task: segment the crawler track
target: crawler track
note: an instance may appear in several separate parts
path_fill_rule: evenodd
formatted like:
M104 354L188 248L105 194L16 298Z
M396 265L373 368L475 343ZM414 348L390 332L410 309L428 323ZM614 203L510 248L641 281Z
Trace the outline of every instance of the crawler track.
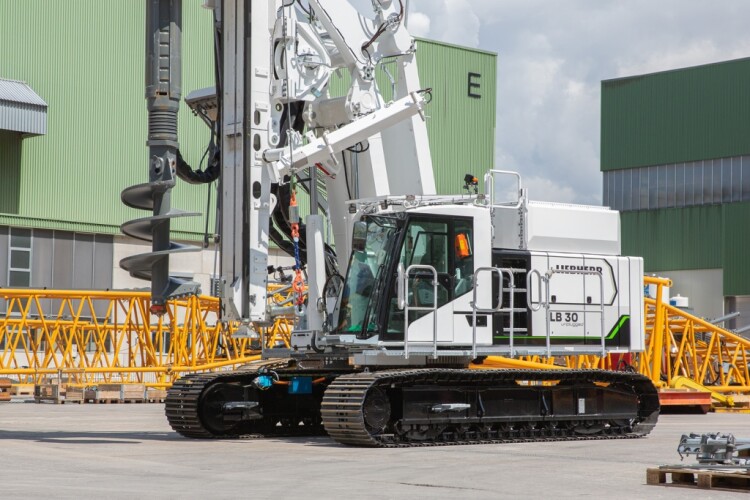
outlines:
M466 370L437 370L423 369L349 374L338 378L327 388L321 410L326 433L338 442L349 445L373 447L398 447L543 441L638 438L647 435L657 422L659 407L658 394L649 380L639 375L604 371ZM510 400L507 405L519 410L517 415L500 413L479 415L482 404L472 401L472 388L518 388L519 396L527 399L536 392L539 396L547 390L539 386L517 386L516 380L535 382L558 380L578 395L586 390L597 391L592 382L617 388L622 393L630 392L637 405L636 414L629 416L596 412L584 416L555 413L552 407L548 416L534 415L528 406ZM440 401L444 401L449 392L464 393L470 408L447 417L419 415L419 408L432 404L423 402L411 405L418 411L409 411L409 397L402 398L401 415L383 425L385 400L390 399L390 406L398 402L392 397L383 398L384 393L403 390L422 386L429 393L431 387L442 388ZM376 402L368 404L368 398L377 393ZM367 412L376 413L374 418Z
M256 421L246 422L220 430L210 427L207 416L209 411L204 396L207 388L220 383L235 384L244 384L251 380L263 369L282 369L288 365L288 360L263 360L251 363L240 369L227 372L190 374L178 379L169 390L165 402L165 413L172 429L186 437L200 439L260 437L274 435L291 435L295 433L284 426L268 425ZM299 429L299 433L322 434L322 428L316 429Z
M170 426L181 435L192 438L235 438L319 435L326 433L339 443L356 446L393 447L565 440L637 438L648 434L658 419L658 394L649 379L635 374L592 370L576 371L419 369L327 374L326 379L307 396L288 394L286 385L262 392L247 392L251 382L262 369L276 370L282 378L320 376L295 368L289 368L287 361L261 361L232 372L189 375L177 381L167 395L165 410ZM217 393L232 400L259 401L261 414L251 419L235 413L226 418L222 412L222 402L211 395ZM450 403L448 411L431 412L444 403ZM556 381L555 385L541 385L545 382Z

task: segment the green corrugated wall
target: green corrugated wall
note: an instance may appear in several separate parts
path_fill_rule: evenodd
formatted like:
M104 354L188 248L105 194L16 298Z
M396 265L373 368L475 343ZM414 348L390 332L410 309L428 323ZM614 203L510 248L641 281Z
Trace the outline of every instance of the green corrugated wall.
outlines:
M601 115L601 170L606 171L627 168L744 155L750 152L750 57L726 62L607 81L602 82Z
M717 268L721 267L722 210L720 205L668 209L649 211L626 212L621 214L621 234L623 255L638 255L644 258L645 271Z
M147 181L146 112L144 97L144 1L129 0L1 0L0 5L0 76L27 81L49 105L47 135L23 142L19 210L0 216L0 224L17 223L28 226L117 234L120 223L146 214L122 206L119 193L127 186ZM423 85L434 87L434 99L428 110L430 139L440 192L459 192L465 172L480 173L493 166L494 150L496 55L422 40L418 54ZM183 2L183 96L197 88L212 86L211 13L196 2ZM183 105L180 115L180 145L187 160L196 167L209 137L208 128ZM173 196L173 207L205 212L207 188L178 183ZM203 233L203 217L174 222L177 238ZM481 73L482 100L467 98L467 71Z
M19 192L21 173L21 139L18 133L0 130L0 213L7 213L14 214L18 213L19 207Z
M734 203L721 206L723 210L722 241L722 254L724 273L724 294L728 296L741 295L750 295L750 232L748 228L750 221L750 203Z
M496 104L496 56L485 52L472 51L446 44L419 41L417 55L421 86L433 89L433 99L426 109L429 117L427 123L438 194L461 193L465 174L472 173L481 179L483 174L494 167L494 147ZM475 90L482 98L472 98L468 96L468 76L470 72L482 75L477 80L482 87Z
M601 125L601 171L739 156L750 153L750 57L712 64L602 82ZM750 263L747 257L750 240L746 228L750 219L750 202L621 213L623 254L643 256L646 272L700 269L723 269L724 296L750 295Z
M747 228L750 217L750 203L732 203L730 204L647 211L626 212L621 214L622 251L624 255L638 255L644 257L645 272L660 271L723 268L724 296L750 295L750 264L747 259L750 246L750 233Z
M112 234L126 220L141 217L145 213L127 208L120 202L120 193L126 186L148 181L146 138L146 112L144 96L144 44L145 3L141 1L49 0L4 0L0 5L0 73L3 77L27 81L49 105L47 135L23 142L19 214L30 218L28 225L47 227L45 220L61 221L63 227L83 223L109 226ZM186 1L183 16L183 92L212 85L212 44L210 32L211 14L196 2L191 9ZM188 160L197 163L208 139L208 129L183 105L180 115L180 144ZM179 183L173 194L173 206L185 209L205 211L206 188ZM201 231L202 221L196 219L173 224L177 230ZM90 229L99 232L100 225Z

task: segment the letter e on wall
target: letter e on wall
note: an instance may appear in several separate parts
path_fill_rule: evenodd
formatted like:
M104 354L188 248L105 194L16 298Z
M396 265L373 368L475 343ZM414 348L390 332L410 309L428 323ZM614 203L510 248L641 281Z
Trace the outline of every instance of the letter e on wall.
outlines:
M470 72L468 74L468 97L477 99L481 99L482 95L479 93L481 89L481 84L480 82L482 74Z

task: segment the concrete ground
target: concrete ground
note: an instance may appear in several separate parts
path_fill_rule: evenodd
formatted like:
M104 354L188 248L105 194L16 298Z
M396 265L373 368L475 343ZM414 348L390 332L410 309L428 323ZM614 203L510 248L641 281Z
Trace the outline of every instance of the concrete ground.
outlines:
M25 404L17 402L0 404L0 498L253 498L356 499L515 498L674 499L749 498L747 493L645 485L646 467L680 462L676 450L681 433L725 432L750 438L750 414L664 415L651 435L645 439L601 441L462 446L404 449L356 449L335 444L327 438L230 441L197 441L184 439L170 430L163 414L163 405L77 405Z

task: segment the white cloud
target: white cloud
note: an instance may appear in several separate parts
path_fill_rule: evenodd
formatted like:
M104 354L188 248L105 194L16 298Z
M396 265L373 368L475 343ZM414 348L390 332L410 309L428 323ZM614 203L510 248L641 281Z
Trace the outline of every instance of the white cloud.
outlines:
M668 69L679 68L750 56L747 45L740 47L718 46L714 40L698 39L677 47L670 47L656 51L643 57L631 57L621 60L617 68L617 76L626 76L656 72Z
M440 41L473 47L478 47L479 43L480 20L473 7L471 0L430 0L429 2L423 1L413 1L410 5L411 11L418 16L422 15L430 19L430 25L429 36Z
M550 179L537 177L524 178L524 185L528 190L529 198L542 201L553 201L563 203L571 203L578 202L578 197L576 192L570 187L562 187L556 182Z
M408 32L414 36L423 37L429 36L431 23L430 18L426 14L419 12L414 12L409 14L408 19Z
M562 2L543 0L410 0L411 18L423 16L430 24L419 26L423 34L434 39L498 52L498 86L496 160L497 167L518 169L526 180L532 198L566 202L601 203L601 175L599 171L600 133L600 85L602 80L750 56L750 32L746 26L750 13L750 2L739 0L708 2L701 0L628 0L569 0Z

